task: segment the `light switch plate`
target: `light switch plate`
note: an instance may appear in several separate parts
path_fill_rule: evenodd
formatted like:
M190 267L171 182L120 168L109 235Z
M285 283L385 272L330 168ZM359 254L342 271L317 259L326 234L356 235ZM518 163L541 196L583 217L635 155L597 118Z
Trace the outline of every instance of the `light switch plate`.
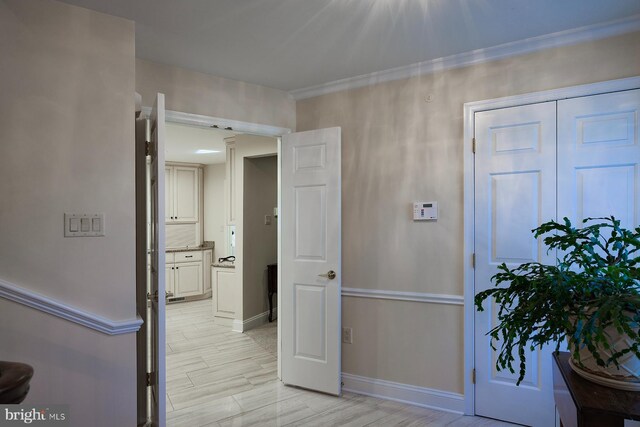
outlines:
M105 235L105 215L102 213L82 214L68 213L64 213L64 237L96 237Z

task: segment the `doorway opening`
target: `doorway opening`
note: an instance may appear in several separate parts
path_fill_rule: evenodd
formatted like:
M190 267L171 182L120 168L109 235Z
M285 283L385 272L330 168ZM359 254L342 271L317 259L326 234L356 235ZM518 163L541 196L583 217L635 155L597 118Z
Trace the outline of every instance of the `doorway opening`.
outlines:
M276 275L278 255L277 228L278 184L278 142L275 137L249 134L230 130L166 121L165 171L166 289L166 417L170 422L209 416L212 401L252 390L278 380Z
M225 129L234 133L223 138L225 148L223 224L216 229L223 234L224 246L205 238L205 194L215 200L207 191L207 165L171 158L171 147L165 151L168 121L203 128L221 128L216 119L164 110L164 95L158 94L149 118L145 138L138 141L136 167L137 184L146 165L149 199L147 206L137 197L138 235L147 233L150 238L137 241L148 246L138 247L140 273L151 277L150 281L138 280L138 305L140 313L146 313L151 345L137 346L142 352L149 351L150 357L138 355L139 361L148 361L146 381L138 379L139 397L150 390L148 413L153 425L164 425L167 418L188 424L202 416L205 421L243 416L242 412L252 412L251 406L238 401L257 399L272 406L283 400L310 392L283 386L286 384L340 396L340 246L340 128L333 128L288 135L287 129L225 121ZM217 154L214 148L198 147L195 154ZM229 412L210 414L225 405L224 400L234 408ZM281 208L287 219L287 231L281 223ZM277 321L281 307L286 326ZM287 272L303 272L303 276L285 276ZM139 216L146 210L152 212L150 217ZM282 298L283 291L293 298ZM211 279L210 296L207 281Z

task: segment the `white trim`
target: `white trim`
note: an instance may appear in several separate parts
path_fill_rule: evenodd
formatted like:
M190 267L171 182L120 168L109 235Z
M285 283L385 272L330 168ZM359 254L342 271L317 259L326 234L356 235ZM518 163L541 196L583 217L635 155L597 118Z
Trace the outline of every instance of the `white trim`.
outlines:
M40 311L109 335L116 335L137 332L144 321L139 315L134 319L116 321L76 308L70 306L33 291L0 279L0 297L35 309Z
M455 413L462 414L464 409L464 397L462 394L428 388L394 382L355 375L342 372L343 391L351 392L409 404L431 409Z
M264 312L245 320L234 319L232 323L232 332L244 332L253 329L262 325L268 323L269 311ZM277 307L273 307L273 314L274 318L277 318Z
M525 54L551 48L571 45L600 39L640 30L640 15L634 15L629 17L622 19L539 36L486 48L471 51L372 73L338 80L324 84L293 90L288 93L296 100L310 98L330 93L351 89L443 71Z
M474 135L474 123L475 113L500 108L505 108L534 103L551 101L640 88L640 76L596 83L563 88L507 97L464 103L464 138L463 142L464 182L463 210L464 214L464 248L463 252L464 282L464 362L465 415L475 415L474 386L471 373L474 367L474 270L472 266L472 256L474 249L474 157L471 148L471 142Z
M417 302L426 303L431 303L455 305L464 305L464 297L460 295L450 295L444 294L422 293L387 290L375 290L360 288L348 288L342 287L342 297L353 297L379 299Z
M205 127L210 127L214 125L223 130L230 128L234 131L240 133L254 134L264 136L279 136L290 133L292 129L268 125L226 119L209 116L180 112L178 111L166 110L166 121L171 122L196 126ZM142 113L148 117L152 108L146 106L142 108Z

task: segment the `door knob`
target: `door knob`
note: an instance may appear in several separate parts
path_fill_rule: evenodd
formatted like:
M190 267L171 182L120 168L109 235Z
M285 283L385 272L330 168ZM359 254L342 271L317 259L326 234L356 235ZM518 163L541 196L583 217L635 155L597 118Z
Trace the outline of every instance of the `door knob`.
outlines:
M167 291L165 291L165 297L166 299L170 298L174 296L173 292Z
M319 274L318 276L320 277L327 278L330 280L331 280L335 279L336 275L336 274L332 269L325 274Z

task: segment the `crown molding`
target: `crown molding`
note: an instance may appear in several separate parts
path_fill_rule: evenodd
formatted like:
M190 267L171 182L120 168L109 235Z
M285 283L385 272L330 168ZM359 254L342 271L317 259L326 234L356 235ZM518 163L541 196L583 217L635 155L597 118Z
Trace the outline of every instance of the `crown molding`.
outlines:
M118 321L112 320L68 305L51 298L30 290L0 279L0 297L80 325L103 333L109 335L119 335L138 331L143 322L142 318L139 316L133 319Z
M635 15L622 19L558 32L462 53L385 70L343 79L319 85L293 90L289 93L296 101L345 90L397 80L483 63L551 48L571 45L601 39L635 31L640 31L640 15Z

